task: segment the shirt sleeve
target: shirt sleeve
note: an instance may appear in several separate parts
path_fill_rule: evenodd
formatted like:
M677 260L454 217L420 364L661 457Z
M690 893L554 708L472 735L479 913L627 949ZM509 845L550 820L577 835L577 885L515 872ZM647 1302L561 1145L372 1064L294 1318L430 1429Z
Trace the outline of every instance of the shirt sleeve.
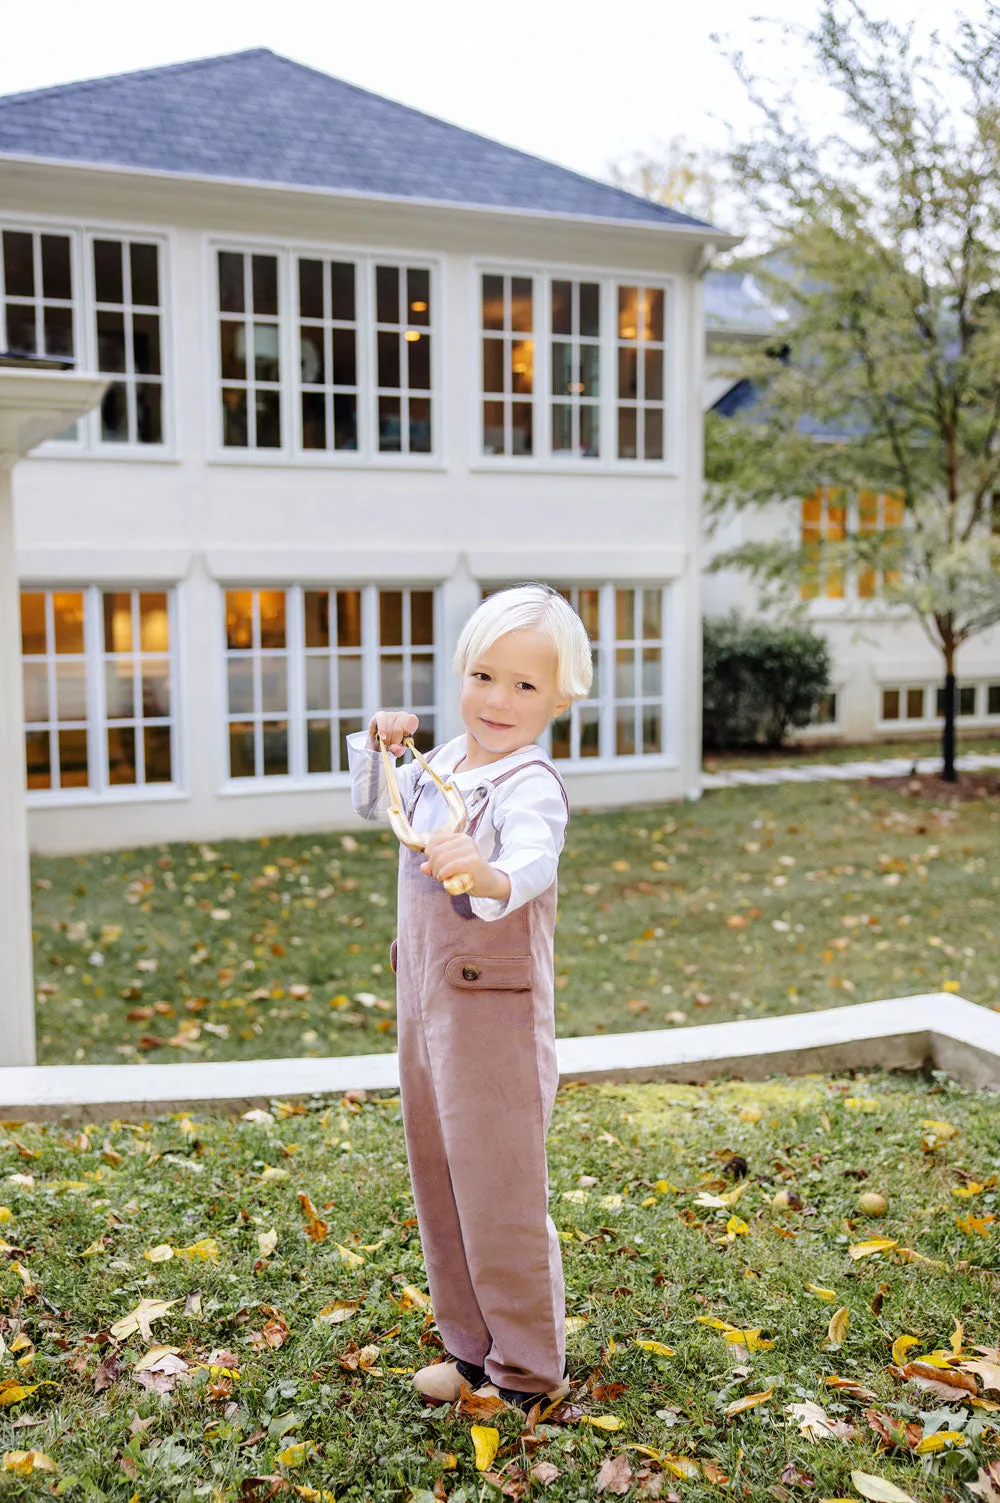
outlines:
M388 786L380 752L367 746L367 732L359 731L346 736L353 808L363 819L376 820L384 817L389 803ZM408 764L396 766L396 777L403 803L407 801L421 769L414 759Z
M567 812L560 785L552 774L539 770L530 770L498 791L493 817L500 842L500 853L491 864L509 877L511 891L506 903L500 899L471 896L470 901L473 914L487 921L493 921L506 916L547 889L555 879L567 825Z

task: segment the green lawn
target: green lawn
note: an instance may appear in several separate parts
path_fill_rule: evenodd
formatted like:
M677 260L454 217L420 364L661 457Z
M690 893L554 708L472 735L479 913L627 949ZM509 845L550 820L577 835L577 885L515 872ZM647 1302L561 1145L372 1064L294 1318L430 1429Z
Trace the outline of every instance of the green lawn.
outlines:
M556 1000L558 1029L563 1036L655 1028L820 1008L947 987L983 1005L1000 1005L1000 810L995 801L936 808L868 784L822 784L719 791L697 803L574 817L561 867ZM358 822L357 833L169 847L33 862L39 1062L162 1061L362 1053L394 1049L394 988L386 952L394 932L396 842L388 833Z
M995 1096L967 1094L949 1082L873 1077L683 1086L569 1087L559 1092L550 1140L552 1208L562 1239L567 1285L571 1401L531 1429L514 1411L476 1414L422 1404L408 1373L438 1352L408 1187L397 1099L282 1105L241 1121L195 1115L73 1129L5 1123L0 1133L0 1430L0 1495L143 1503L204 1498L214 1503L275 1497L427 1503L545 1497L563 1503L600 1497L858 1499L858 1473L888 1481L922 1503L966 1498L964 1485L1000 1456L1000 1275ZM886 1195L888 1212L871 1221L857 1211L861 1192ZM476 1471L472 1424L496 1456ZM126 1319L142 1302L154 1301L145 1333Z
M772 764L808 765L814 763L838 764L845 762L904 758L914 759L941 755L941 737L858 743L837 742L819 746L809 743L800 743L776 749L708 754L705 758L705 770L724 771L760 768ZM1000 753L1000 735L979 735L959 736L958 755Z

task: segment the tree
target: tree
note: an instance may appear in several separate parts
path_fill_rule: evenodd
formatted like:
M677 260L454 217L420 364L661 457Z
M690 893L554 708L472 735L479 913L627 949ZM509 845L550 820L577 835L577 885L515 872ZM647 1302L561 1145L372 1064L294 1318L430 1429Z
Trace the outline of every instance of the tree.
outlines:
M887 494L897 499L895 525L838 525L839 537L750 544L730 550L713 563L748 570L772 599L817 568L880 571L883 601L915 615L942 656L944 687L944 777L955 781L955 663L959 646L1000 621L1000 536L996 496L1000 488L1000 5L990 2L985 21L961 21L953 43L934 34L921 52L913 29L871 18L858 0L823 0L816 26L801 32L813 61L812 89L818 76L839 103L842 119L822 139L802 125L789 98L767 99L740 56L733 59L763 117L760 133L733 153L731 170L758 223L769 225L778 269L764 261L757 274L790 313L780 347L741 357L738 372L752 382L758 400L739 416L709 418L706 436L709 511L758 506L831 488L831 495Z
M619 188L714 223L720 193L719 160L711 151L698 151L688 145L683 136L675 136L657 155L638 151L612 161L607 169L611 180Z

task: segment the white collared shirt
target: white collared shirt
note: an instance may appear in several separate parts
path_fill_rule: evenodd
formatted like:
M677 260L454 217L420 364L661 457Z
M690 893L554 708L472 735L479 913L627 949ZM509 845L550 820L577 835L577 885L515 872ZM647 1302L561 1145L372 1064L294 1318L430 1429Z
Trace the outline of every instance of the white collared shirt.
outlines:
M555 878L567 824L566 809L557 779L540 767L526 767L523 776L509 778L489 797L489 782L523 763L541 760L552 766L547 753L537 744L528 745L485 767L454 771L455 765L466 755L467 739L464 733L441 747L432 763L439 776L450 779L464 796L471 820L485 800L488 804L474 836L483 859L508 876L511 890L508 900L470 896L473 914L489 922L505 916L546 890ZM370 821L385 817L389 796L380 752L368 749L366 731L346 736L354 810ZM448 810L439 790L415 760L397 767L396 774L404 809L419 780L425 784L414 814L413 828L421 834L444 826ZM499 853L492 858L499 836Z

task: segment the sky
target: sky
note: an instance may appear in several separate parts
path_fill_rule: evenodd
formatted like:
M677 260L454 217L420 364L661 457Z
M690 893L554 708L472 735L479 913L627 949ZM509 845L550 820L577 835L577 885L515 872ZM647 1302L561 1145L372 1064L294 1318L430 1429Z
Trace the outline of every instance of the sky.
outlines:
M538 0L488 5L472 0L214 0L171 0L165 11L130 0L0 0L0 94L263 46L356 84L592 176L606 176L609 162L637 152L651 154L676 135L695 148L725 149L731 129L742 136L754 119L742 86L711 36L720 32L729 50L743 50L756 58L757 70L784 79L794 76L803 56L795 44L780 41L780 26L755 24L756 9L739 0ZM955 8L945 0L870 0L872 10L890 19L950 29ZM778 22L809 20L814 0L771 0L763 13ZM983 0L967 0L966 9L978 14ZM810 107L822 111L819 95Z

